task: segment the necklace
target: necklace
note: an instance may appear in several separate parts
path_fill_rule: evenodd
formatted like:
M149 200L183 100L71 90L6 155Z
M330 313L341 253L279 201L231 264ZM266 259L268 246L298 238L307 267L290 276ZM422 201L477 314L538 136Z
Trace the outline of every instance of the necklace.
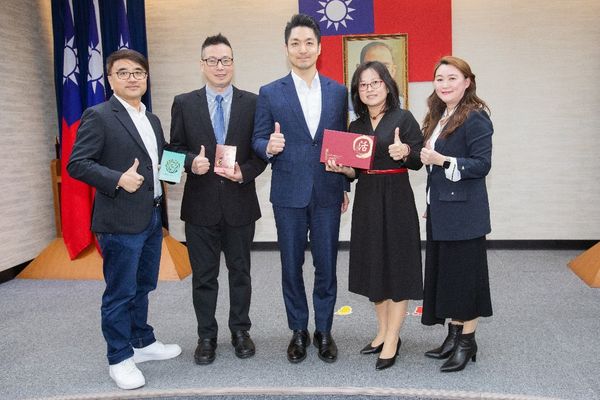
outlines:
M451 117L455 110L455 108L449 111L448 108L446 108L439 122L441 126L444 126L448 121L450 117Z
M378 114L374 115L370 115L370 117L372 120L376 120L379 116L385 113L386 109L385 105L383 108L382 106L382 108Z

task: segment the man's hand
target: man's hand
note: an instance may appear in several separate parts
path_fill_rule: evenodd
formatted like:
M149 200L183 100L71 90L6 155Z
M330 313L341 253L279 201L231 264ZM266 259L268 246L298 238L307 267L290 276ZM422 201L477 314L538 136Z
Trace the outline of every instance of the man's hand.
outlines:
M202 175L207 173L210 167L210 162L205 156L205 149L203 145L201 145L200 153L193 160L191 169L193 173L198 175Z
M401 142L399 133L399 129L397 126L395 129L394 143L388 146L388 151L390 156L393 160L398 161L408 156L410 152L410 148L408 145Z
M132 166L122 174L118 182L118 186L130 193L133 193L139 189L143 183L144 177L136 172L139 165L139 161L136 157Z
M284 136L280 131L280 124L277 122L275 122L274 132L270 136L268 143L267 142L266 152L271 155L276 155L280 153L284 150L285 144L285 140Z
M238 163L236 162L234 167L234 171L233 173L225 172L214 172L218 175L228 179L234 182L243 182L243 176L241 172L241 170Z

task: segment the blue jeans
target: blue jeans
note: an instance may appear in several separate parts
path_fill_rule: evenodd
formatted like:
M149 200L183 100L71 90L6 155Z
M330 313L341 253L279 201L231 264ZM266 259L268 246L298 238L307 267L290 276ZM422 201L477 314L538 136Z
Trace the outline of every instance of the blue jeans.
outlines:
M156 288L160 263L162 240L162 227L160 207L155 207L148 227L139 234L126 234L98 233L97 238L102 251L103 259L103 270L106 287L102 298L101 315L102 332L107 343L107 355L110 366L116 364L133 356L133 347L139 348L152 344L155 340L152 326L147 323L148 307L148 293Z

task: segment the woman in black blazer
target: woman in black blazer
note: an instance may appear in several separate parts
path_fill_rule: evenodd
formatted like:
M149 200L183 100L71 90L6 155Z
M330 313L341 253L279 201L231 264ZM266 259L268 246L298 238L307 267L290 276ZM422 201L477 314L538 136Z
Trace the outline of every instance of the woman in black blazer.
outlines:
M469 360L476 361L477 346L474 335L479 317L492 316L492 311L489 284L485 235L491 231L488 198L485 179L491 167L492 141L493 127L488 115L489 108L476 94L475 76L466 62L458 58L449 56L441 59L436 65L434 72L434 91L428 98L429 110L424 120L423 127L425 146L421 151L421 160L427 167L427 240L422 323L426 325L444 324L449 318L448 334L441 346L425 353L428 357L447 360L441 367L442 373L463 370Z

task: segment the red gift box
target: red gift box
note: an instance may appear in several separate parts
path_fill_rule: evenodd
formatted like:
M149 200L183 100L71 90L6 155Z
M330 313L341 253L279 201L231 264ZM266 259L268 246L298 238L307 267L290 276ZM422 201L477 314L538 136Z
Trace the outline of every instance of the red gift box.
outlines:
M331 159L335 160L337 164L362 169L371 169L373 161L374 150L376 141L376 137L371 135L366 135L325 129L324 134L322 147L320 161L324 163Z

